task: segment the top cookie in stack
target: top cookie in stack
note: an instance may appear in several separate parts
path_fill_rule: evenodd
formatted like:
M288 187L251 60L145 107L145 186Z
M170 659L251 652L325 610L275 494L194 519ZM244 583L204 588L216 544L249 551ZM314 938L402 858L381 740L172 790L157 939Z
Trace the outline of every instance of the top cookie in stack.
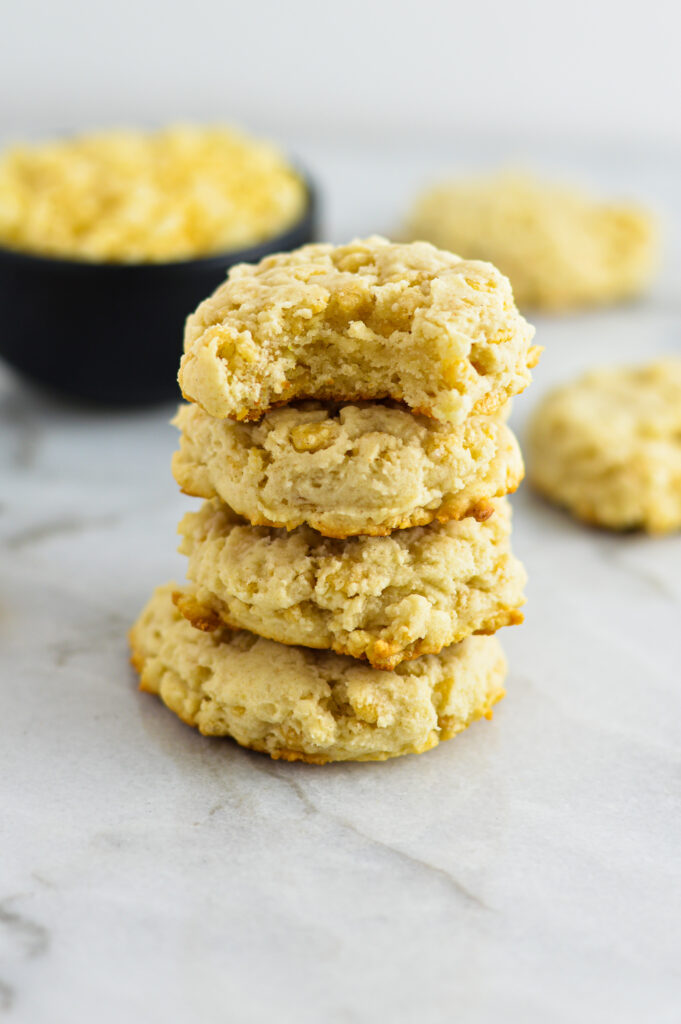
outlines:
M533 330L516 310L508 281L489 264L461 260L426 243L397 245L376 237L344 246L314 245L233 269L227 281L189 317L179 380L186 398L198 404L184 407L177 418L183 439L172 469L187 494L220 498L254 524L294 528L304 523L328 536L377 535L431 521L488 516L491 498L513 491L523 475L518 445L504 421L506 400L526 387L540 350L531 345ZM277 411L269 409L295 400L296 404Z
M427 243L393 244L377 236L343 246L309 245L291 253L268 257L258 264L234 267L223 285L188 318L179 379L184 395L214 417L256 421L274 406L305 398L336 401L392 399L406 404L412 411L458 426L472 413L490 413L529 384L540 351L531 344L534 331L516 309L509 282L491 264L462 260Z
M509 398L526 387L540 350L532 345L533 329L517 311L508 281L490 264L461 260L426 243L397 244L375 237L344 246L314 245L237 268L188 320L179 382L190 403L177 413L182 442L173 460L173 472L184 491L208 500L180 524L191 584L169 610L170 590L158 591L133 632L134 656L144 687L158 693L181 717L211 734L228 734L273 756L308 760L377 759L427 749L486 713L503 694L504 659L494 637L481 635L522 620L524 570L510 551L510 509L502 496L515 489L523 475L521 454L506 421Z

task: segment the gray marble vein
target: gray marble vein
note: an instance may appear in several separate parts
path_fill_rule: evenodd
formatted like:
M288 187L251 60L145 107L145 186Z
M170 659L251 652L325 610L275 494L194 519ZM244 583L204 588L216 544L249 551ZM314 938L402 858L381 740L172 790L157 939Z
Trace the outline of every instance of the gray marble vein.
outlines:
M70 516L45 521L20 530L7 536L3 542L5 547L10 550L15 550L27 547L50 540L55 537L71 534L79 535L88 530L104 528L114 525L118 520L118 516L107 516L91 519L75 516Z
M25 955L30 958L38 956L45 953L49 945L49 932L44 926L17 911L15 907L16 900L20 898L10 896L0 901L0 926L6 933L22 950Z
M386 853L400 860L411 868L421 872L425 872L435 880L444 884L467 903L474 905L484 910L490 909L481 898L469 890L446 870L417 857L413 856L391 844L380 841L360 829L347 819L321 811L311 798L301 783L284 769L270 768L265 761L257 768L283 784L291 788L301 803L306 813L314 815L322 814L325 822L333 829L339 827L354 834L362 842L378 848L382 852Z

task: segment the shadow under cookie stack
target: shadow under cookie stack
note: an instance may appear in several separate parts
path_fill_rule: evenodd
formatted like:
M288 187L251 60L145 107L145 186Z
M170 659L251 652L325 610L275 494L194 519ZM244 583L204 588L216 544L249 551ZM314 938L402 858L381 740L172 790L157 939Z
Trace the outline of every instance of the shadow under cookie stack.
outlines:
M179 717L209 736L225 736L277 758L322 763L335 760L375 760L428 750L490 712L504 694L505 662L495 631L522 620L524 569L510 551L510 508L506 497L523 479L522 457L506 419L509 399L528 385L540 350L532 345L533 330L517 311L508 281L490 264L459 259L426 243L393 244L376 237L342 246L314 245L233 269L224 284L188 318L180 381L186 399L175 421L182 434L172 471L185 493L205 499L198 511L188 513L179 526L190 584L159 587L131 631L133 658L143 689L157 694Z

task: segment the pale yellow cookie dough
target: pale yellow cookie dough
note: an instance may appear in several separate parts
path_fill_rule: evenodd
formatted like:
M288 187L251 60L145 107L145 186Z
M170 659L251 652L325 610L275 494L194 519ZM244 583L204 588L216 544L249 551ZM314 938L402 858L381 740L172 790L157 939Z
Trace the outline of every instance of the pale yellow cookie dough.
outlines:
M550 499L568 508L576 517L612 529L640 528L655 534L681 529L681 358L670 357L644 366L596 370L552 393L540 405L531 421L527 447L529 476L535 487Z
M474 632L489 632L520 621L526 572L510 550L510 504L498 498L493 515L483 523L472 518L397 531L386 537L359 537L342 541L326 538L306 526L291 532L246 524L219 501L206 502L198 512L186 514L179 527L183 540L179 550L189 558L187 575L196 589L190 602L181 606L183 613L198 626L208 629L223 625L246 629L277 642L325 649L367 660L376 668L391 669L404 660L436 652Z
M324 652L279 645L244 632L221 631L209 634L194 629L172 605L173 584L157 589L131 632L132 661L140 676L140 689L156 694L184 721L209 736L232 736L240 745L264 752L272 757L320 764L345 760L383 760L395 756L426 751L459 732L481 717L491 718L491 708L504 694L505 660L496 637L472 637L440 653L403 664L393 672L378 671L361 662Z
M356 404L327 407L315 401L274 409L255 424L214 419L195 404L182 406L174 422L181 431L180 448L173 456L173 474L185 493L204 498L219 497L252 524L293 528L306 524L325 535L340 538L356 534L384 535L395 529L472 516L482 520L492 512L491 499L515 491L525 471L517 441L500 412L491 416L473 416L456 428L388 404Z
M491 264L463 261L428 244L393 244L375 237L341 246L313 245L264 259L260 264L233 267L226 281L187 320L179 380L185 396L217 418L257 419L271 407L302 398L344 400L391 398L405 403L414 411L459 425L472 412L489 413L529 384L540 350L531 345L534 330L516 310L508 281Z
M441 184L427 191L417 201L408 220L408 237L425 239L468 258L489 260L510 278L516 302L522 308L562 310L612 302L637 294L647 285L655 262L656 236L651 216L633 205L601 203L573 189L546 184L524 175L502 174L495 177Z
M0 158L0 245L49 256L107 262L146 262L173 261L232 251L277 236L301 217L307 201L305 184L274 146L225 127L178 126L155 133L112 131L48 143L16 146Z

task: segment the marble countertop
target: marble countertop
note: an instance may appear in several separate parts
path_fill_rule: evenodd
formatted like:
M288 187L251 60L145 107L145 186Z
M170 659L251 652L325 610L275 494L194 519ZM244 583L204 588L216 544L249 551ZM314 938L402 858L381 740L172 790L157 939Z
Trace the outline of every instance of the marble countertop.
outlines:
M3 370L0 376L0 647L2 658L0 908L0 1016L22 1024L154 1022L441 1022L673 1022L681 1011L681 537L612 536L583 527L523 489L515 496L515 548L530 572L526 624L501 634L511 664L507 696L493 718L427 754L380 764L318 767L274 763L225 741L207 740L184 726L155 699L138 693L127 660L125 632L155 584L184 574L174 528L191 501L179 494L168 469L175 440L170 407L122 413L82 411L35 393ZM666 269L652 297L640 304L583 316L535 320L546 351L531 390L517 402L513 418L522 438L523 420L547 386L588 366L681 349L679 274ZM337 239L385 226L431 163L318 151L310 146L306 160L329 185L327 233ZM673 203L678 170L648 160L625 171L663 207ZM587 167L594 178L619 180L625 172L617 161Z

